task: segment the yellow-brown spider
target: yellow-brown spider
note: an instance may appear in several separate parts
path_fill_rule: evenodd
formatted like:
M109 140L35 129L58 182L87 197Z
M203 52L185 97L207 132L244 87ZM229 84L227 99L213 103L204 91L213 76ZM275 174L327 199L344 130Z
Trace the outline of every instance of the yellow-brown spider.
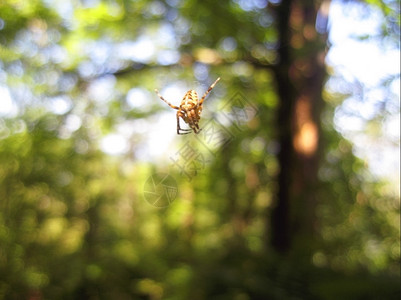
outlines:
M208 94L214 87L220 79L220 76L209 88L205 93L201 99L198 98L198 93L194 90L189 90L183 98L179 107L171 104L160 95L157 89L154 89L162 101L166 102L171 108L178 110L176 115L177 121L177 134L181 135L190 133L193 130L196 135L202 130L199 127L199 123L200 117L202 110L202 106L205 99ZM179 118L181 117L192 129L182 129L180 126Z

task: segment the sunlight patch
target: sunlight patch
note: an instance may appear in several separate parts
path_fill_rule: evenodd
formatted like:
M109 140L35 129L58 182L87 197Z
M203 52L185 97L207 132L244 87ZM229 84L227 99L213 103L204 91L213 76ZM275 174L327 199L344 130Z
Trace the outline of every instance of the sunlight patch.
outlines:
M109 134L102 139L101 144L100 146L102 151L108 154L113 155L118 155L123 154L127 152L129 148L128 141L122 135L116 134Z

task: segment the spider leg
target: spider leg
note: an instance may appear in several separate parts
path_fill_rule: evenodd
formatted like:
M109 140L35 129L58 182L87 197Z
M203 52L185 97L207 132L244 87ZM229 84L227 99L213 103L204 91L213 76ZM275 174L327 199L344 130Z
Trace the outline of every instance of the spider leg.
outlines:
M198 101L198 105L202 105L203 103L203 102L208 94L214 87L220 79L220 77L216 79L216 80L209 88L205 93L202 98Z
M176 116L177 118L177 134L180 135L188 134L193 130L189 129L183 129L180 127L180 123L179 121L181 114L180 116L180 111L178 111ZM180 132L180 131L184 131L185 132Z
M194 130L194 133L197 134L199 134L203 129L204 128L199 128L199 126L198 124Z
M163 98L160 94L156 88L155 91L158 95L161 100L168 104L171 108L179 110L178 109L180 108L178 107L177 106L173 105Z

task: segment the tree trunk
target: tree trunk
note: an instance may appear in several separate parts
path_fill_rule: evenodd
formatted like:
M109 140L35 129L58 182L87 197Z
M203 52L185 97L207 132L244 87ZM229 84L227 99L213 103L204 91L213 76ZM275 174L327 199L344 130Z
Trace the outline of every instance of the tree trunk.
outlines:
M278 190L271 218L271 243L275 250L283 253L288 251L293 245L295 241L310 242L315 230L316 187L318 182L319 145L320 133L320 114L323 102L321 95L325 77L325 67L324 62L327 38L326 31L328 2L292 0L293 1L282 1L280 5L275 8L280 43L278 53L280 61L274 68L277 90L280 102L277 119L278 137L280 148L278 159L280 170L278 177Z

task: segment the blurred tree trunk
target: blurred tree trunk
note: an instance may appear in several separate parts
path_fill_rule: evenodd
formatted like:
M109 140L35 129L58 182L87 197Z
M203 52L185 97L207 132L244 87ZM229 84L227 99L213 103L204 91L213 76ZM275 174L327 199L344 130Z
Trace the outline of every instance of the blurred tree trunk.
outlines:
M293 1L282 1L280 5L274 8L280 45L278 50L279 62L274 68L274 72L280 104L276 123L280 148L278 159L280 167L280 172L278 176L278 190L271 218L271 243L278 252L286 252L291 248L295 241L310 243L315 231L315 217L317 176L320 150L320 114L323 102L321 95L325 78L325 67L324 62L327 38L326 29L329 2L291 0Z

